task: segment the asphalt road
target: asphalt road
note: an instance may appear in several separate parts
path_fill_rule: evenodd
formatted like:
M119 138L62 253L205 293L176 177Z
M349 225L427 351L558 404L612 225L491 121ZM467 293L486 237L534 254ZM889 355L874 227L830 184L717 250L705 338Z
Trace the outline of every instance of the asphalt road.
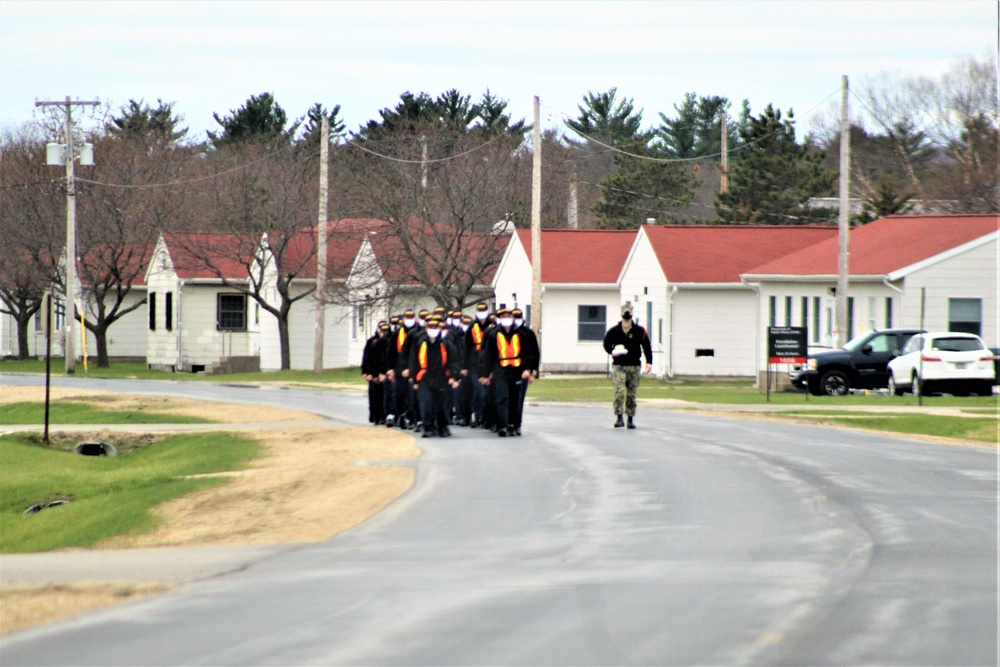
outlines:
M861 665L997 665L998 658L998 457L995 448L940 445L853 431L640 409L637 431L613 430L610 409L531 405L526 412L524 437L503 439L458 427L451 439L422 439L415 488L373 519L325 543L269 554L237 572L181 586L172 593L2 638L0 664L149 665L498 665ZM294 407L355 423L364 419L362 396L294 390L254 389L192 384L68 379L58 383ZM24 378L4 376L3 383L23 383Z

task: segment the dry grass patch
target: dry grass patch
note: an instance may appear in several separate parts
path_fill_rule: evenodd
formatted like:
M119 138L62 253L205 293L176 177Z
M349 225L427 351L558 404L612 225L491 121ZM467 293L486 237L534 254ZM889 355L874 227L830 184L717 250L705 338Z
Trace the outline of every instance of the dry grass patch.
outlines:
M43 623L71 617L88 611L171 590L172 586L158 583L118 583L83 582L70 584L58 583L43 584L4 584L0 590L0 633L7 634Z

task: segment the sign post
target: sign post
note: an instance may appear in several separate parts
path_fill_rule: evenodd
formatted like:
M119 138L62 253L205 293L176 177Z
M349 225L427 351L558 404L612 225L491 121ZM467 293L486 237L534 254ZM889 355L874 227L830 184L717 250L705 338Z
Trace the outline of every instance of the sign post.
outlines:
M768 356L767 401L770 401L770 377L773 364L806 364L808 355L807 345L808 337L807 327L781 326L768 326Z

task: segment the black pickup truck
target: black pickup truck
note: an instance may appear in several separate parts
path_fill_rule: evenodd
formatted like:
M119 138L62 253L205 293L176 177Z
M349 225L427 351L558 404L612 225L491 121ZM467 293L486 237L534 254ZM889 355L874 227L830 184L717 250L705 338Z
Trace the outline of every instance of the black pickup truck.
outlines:
M897 356L908 338L922 331L918 329L889 329L869 332L854 338L841 348L809 354L805 372L799 381L814 395L838 396L845 395L852 389L877 389L886 388L888 383L887 367L890 360Z

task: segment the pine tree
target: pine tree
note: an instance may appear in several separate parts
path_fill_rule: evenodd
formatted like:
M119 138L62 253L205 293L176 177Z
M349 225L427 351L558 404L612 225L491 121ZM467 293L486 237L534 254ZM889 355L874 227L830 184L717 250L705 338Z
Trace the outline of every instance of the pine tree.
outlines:
M745 147L730 159L729 192L716 194L716 211L721 221L727 224L795 224L808 221L810 217L806 204L809 198L831 194L837 175L822 166L823 153L796 142L793 114L790 110L784 121L780 111L769 105L759 117L751 117L747 125L738 132Z
M697 180L686 166L676 162L662 160L667 157L662 150L642 145L634 145L627 148L628 153L618 153L614 159L617 170L599 183L602 197L592 208L600 220L599 227L606 229L637 229L649 218L654 218L661 223L673 221L675 212L693 199ZM632 156L640 155L650 159Z

